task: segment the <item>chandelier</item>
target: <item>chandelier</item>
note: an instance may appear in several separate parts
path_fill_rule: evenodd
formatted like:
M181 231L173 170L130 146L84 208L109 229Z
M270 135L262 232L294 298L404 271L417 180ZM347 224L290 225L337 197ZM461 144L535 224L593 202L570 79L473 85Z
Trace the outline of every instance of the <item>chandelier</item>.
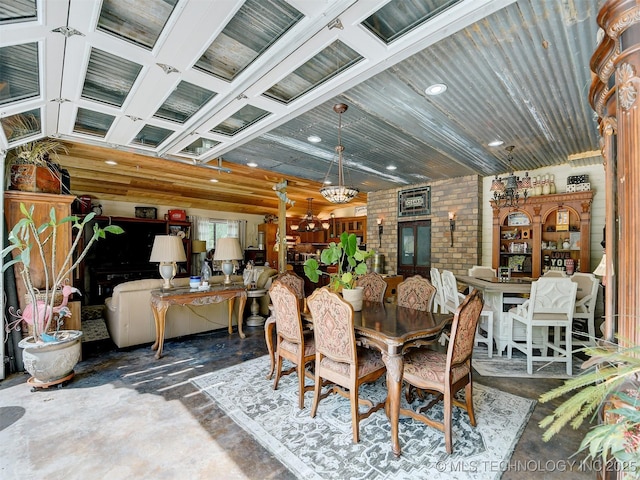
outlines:
M509 208L513 207L517 208L521 202L525 204L528 194L528 190L533 185L527 171L522 179L514 175L512 164L513 157L512 152L515 146L509 146L504 149L508 152L507 158L509 165L509 174L503 179L496 175L492 182L490 189L493 193L493 200L499 208Z
M306 215L302 219L298 225L292 225L291 229L295 231L318 231L324 229L328 229L330 225L325 221L320 221L313 213L312 204L313 198L307 198L308 204L308 209Z
M344 147L341 143L342 114L349 108L346 104L340 103L333 106L333 110L339 115L338 138L338 144L335 149L337 153L338 161L338 185L327 185L327 181L333 164L332 160L324 180L325 186L320 189L320 192L327 201L336 204L342 204L350 202L359 192L359 188L344 185L343 170L343 155Z

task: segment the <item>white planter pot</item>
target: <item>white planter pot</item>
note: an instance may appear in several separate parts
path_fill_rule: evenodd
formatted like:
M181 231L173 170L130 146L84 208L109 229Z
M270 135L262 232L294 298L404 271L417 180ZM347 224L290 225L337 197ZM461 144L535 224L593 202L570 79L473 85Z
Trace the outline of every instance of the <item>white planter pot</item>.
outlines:
M353 289L343 289L342 294L343 298L352 305L354 311L362 311L363 294L364 290L363 287L357 287Z
M32 375L33 379L31 383L35 385L42 384L54 384L59 380L69 376L80 358L81 354L81 338L84 332L75 330L63 330L54 334L58 340L52 342L36 343L32 336L22 339L18 344L23 350L23 360L24 366L28 373Z

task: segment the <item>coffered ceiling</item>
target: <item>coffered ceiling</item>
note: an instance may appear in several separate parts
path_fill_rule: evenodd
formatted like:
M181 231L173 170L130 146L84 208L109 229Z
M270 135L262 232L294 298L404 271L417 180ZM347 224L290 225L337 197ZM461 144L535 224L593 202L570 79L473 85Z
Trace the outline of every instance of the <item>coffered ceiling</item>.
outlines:
M306 198L313 197L317 213L337 208L323 200L318 191L325 179L337 183L335 148L338 140L338 117L331 107L338 102L347 104L342 131L346 183L354 183L362 192L355 203L366 203L366 192L473 174L484 176L504 173L509 168L505 146L514 145L513 168L523 171L564 163L572 158L597 157L598 139L596 119L586 100L590 82L589 60L597 45L596 14L603 0L148 0L0 0L0 120L31 111L40 121L41 129L28 135L1 130L1 150L41 136L59 136L70 148L59 160L70 171L72 192L107 199L253 213L276 213L278 201L272 186L283 178L289 180L289 196L297 202L291 213L306 214ZM441 83L448 89L436 97L424 93L428 86ZM499 146L488 146L494 140L505 142Z

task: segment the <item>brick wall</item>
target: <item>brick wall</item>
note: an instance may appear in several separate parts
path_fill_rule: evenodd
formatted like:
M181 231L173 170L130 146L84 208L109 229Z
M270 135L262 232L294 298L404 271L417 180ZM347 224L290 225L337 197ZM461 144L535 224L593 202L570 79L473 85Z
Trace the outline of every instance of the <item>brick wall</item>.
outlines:
M473 175L429 183L418 184L395 189L373 192L368 194L367 209L367 247L385 255L385 273L397 271L397 259L398 191L425 186L431 186L431 215L403 217L401 221L431 220L432 238L431 258L433 267L451 270L455 274L466 274L471 265L481 265L482 225L482 178ZM448 215L449 210L456 213L456 222L452 248ZM379 244L377 218L383 218L384 233Z

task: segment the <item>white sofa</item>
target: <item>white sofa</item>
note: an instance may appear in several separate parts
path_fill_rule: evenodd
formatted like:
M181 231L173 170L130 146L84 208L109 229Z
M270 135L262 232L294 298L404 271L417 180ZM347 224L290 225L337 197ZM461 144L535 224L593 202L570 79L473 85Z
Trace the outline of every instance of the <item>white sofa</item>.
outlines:
M126 282L118 285L114 288L113 295L105 300L105 313L107 329L112 340L120 348L154 342L156 333L155 325L150 303L151 297L150 291L162 287L163 279L148 279ZM221 303L198 306L172 306L167 310L165 338L171 338L203 332L228 327L228 305L226 301ZM190 278L177 278L173 280L174 286L188 286ZM215 276L210 279L210 284L223 282L224 276ZM233 324L237 325L238 306L237 301L233 317ZM242 283L242 276L231 276L233 282Z

